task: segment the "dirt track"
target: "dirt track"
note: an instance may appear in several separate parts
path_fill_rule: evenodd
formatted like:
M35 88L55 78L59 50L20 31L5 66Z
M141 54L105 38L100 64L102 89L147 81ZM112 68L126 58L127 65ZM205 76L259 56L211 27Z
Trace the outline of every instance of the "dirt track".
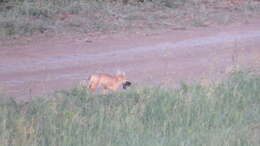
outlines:
M230 68L235 64L257 68L260 63L260 21L256 20L248 24L234 24L229 26L202 28L195 28L187 30L168 30L152 32L124 32L115 34L79 36L80 35L68 36L64 36L53 38L40 37L35 39L30 39L26 44L24 39L21 42L0 44L0 88L9 94L20 99L51 92L56 89L67 88L77 85L81 79L85 79L90 74L100 72L110 72L114 73L118 70L124 71L135 84L174 85L182 80L196 80L202 77L216 78L230 71Z

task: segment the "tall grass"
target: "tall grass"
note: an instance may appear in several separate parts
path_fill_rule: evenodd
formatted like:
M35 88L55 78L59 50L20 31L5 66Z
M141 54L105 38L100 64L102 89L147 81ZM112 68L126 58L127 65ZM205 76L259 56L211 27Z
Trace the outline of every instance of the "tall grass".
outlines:
M102 145L121 146L127 145L134 146L148 145L146 146L173 146L186 145L199 146L203 145L212 146L236 146L259 145L260 141L260 76L252 75L242 72L238 72L222 83L203 86L199 84L189 85L184 84L178 89L152 88L146 88L138 87L122 92L105 95L100 95L90 94L82 89L76 88L69 91L59 91L53 95L51 99L38 98L25 103L18 103L13 100L2 100L0 107L0 145L24 145L28 146L33 145L38 146L42 145L69 146L75 145L79 146L84 145L98 146Z

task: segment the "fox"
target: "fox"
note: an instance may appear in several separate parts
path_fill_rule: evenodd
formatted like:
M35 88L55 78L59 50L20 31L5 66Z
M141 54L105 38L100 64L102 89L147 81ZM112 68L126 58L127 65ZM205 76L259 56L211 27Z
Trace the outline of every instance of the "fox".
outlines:
M87 88L92 92L95 92L98 87L103 87L103 93L107 93L109 91L117 91L122 84L124 90L133 84L129 81L127 79L126 75L123 73L117 73L116 75L112 75L103 73L104 74L94 74L89 76L88 80L88 84ZM87 82L85 81L81 83L83 85Z

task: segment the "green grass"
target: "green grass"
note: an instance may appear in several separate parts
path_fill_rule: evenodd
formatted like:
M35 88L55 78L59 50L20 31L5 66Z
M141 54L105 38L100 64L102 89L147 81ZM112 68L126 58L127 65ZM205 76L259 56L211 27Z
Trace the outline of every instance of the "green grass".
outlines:
M50 34L73 33L84 33L110 31L115 31L137 29L145 29L150 30L168 28L184 29L190 27L198 27L219 24L227 24L238 21L240 22L249 21L251 17L259 16L260 12L260 3L253 0L249 0L237 5L227 5L224 1L226 0L211 0L209 3L204 0L127 0L127 4L123 4L122 1L114 1L78 0L47 0L0 0L0 38L2 39L23 36L30 36L34 34L50 33Z
M259 145L260 141L260 76L242 72L236 72L225 81L219 84L215 84L204 86L198 84L190 85L182 84L180 88L176 89L134 87L129 90L106 95L93 95L79 88L75 88L69 91L58 91L49 98L37 98L25 103L19 103L11 99L2 100L0 106L0 145L6 146L10 145L19 146L17 145L29 146L33 145L38 146L79 146L83 145L100 146L102 145L107 146L175 146L185 145L200 146L204 145L211 146L242 146Z

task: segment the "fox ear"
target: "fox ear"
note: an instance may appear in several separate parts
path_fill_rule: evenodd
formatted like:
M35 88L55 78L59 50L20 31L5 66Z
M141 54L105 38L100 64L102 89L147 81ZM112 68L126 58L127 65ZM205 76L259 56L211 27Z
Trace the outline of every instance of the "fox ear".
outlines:
M116 75L121 75L125 76L125 73L119 70L118 69Z
M125 72L123 72L119 70L117 70L116 75L118 76L119 75L126 76Z

